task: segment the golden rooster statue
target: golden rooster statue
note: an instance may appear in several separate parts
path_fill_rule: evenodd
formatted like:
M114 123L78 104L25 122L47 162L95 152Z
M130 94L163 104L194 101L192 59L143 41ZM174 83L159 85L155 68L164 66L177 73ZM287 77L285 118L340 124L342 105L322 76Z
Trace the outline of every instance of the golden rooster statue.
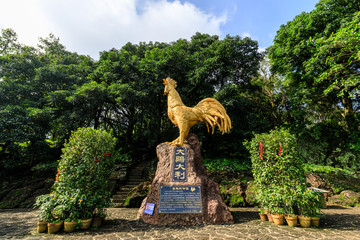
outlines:
M168 77L162 81L165 86L164 94L167 95L168 111L169 120L179 128L180 136L169 144L180 146L184 145L184 140L188 135L191 127L196 124L204 121L207 127L208 132L210 132L209 125L212 127L212 135L215 129L215 125L217 125L219 129L223 134L231 129L231 121L229 117L226 112L225 108L216 99L212 98L206 98L200 101L195 107L191 108L184 105L179 94L176 90L177 82Z

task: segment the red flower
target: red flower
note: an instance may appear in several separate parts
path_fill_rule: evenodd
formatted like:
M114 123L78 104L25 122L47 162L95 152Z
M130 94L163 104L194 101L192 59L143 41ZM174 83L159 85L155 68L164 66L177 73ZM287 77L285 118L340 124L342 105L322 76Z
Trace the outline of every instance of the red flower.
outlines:
M98 162L99 162L101 158L100 158L95 161Z
M107 153L103 154L103 156L109 156L109 155L108 151Z
M260 159L263 160L263 148L262 141L260 141L259 149L260 153Z
M60 169L58 169L58 170L55 181L55 183L58 179L60 171Z
M280 156L281 154L282 149L282 145L279 141L279 146L280 146L278 155Z

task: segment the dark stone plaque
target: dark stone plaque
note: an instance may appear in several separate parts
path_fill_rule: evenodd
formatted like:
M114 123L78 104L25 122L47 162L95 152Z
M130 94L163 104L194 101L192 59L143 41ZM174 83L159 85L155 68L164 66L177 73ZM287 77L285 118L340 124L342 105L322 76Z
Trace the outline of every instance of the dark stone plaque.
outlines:
M174 150L173 169L173 182L186 182L187 180L186 158L186 148L182 147L175 147Z
M202 186L161 186L160 190L159 205L159 214L176 213L202 213L201 187Z

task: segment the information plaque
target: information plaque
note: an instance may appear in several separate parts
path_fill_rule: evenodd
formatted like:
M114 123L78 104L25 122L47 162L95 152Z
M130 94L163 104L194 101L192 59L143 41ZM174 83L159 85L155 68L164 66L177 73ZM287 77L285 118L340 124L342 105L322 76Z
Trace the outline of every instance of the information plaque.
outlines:
M186 182L187 180L187 175L186 156L186 148L184 147L178 147L174 148L173 170L173 177L172 181L175 182Z
M155 206L155 204L151 203L146 203L146 204L145 208L144 213L149 215L153 215L154 210Z
M161 186L160 190L159 205L159 214L164 214L175 213L179 214L192 213L202 213L201 187L202 186Z

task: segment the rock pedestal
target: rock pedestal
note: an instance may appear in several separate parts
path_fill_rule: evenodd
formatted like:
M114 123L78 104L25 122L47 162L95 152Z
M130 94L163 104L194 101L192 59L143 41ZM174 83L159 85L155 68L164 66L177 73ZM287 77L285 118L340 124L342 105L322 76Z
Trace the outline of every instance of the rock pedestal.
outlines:
M176 147L165 143L159 144L156 149L159 161L154 179L152 183L150 192L144 200L138 212L137 219L155 225L187 225L210 224L228 224L233 223L233 218L228 208L222 199L218 184L208 178L205 166L203 164L200 149L200 144L196 135L190 134L187 139L188 144L183 145L186 150L186 182L182 182L174 181L173 171L174 167L178 167L178 165L174 166L174 151ZM182 189L192 186L200 186L201 190L201 206L199 203L200 213L159 213L159 207L160 189L164 186L169 186ZM151 203L155 204L153 215L145 214L146 203Z

